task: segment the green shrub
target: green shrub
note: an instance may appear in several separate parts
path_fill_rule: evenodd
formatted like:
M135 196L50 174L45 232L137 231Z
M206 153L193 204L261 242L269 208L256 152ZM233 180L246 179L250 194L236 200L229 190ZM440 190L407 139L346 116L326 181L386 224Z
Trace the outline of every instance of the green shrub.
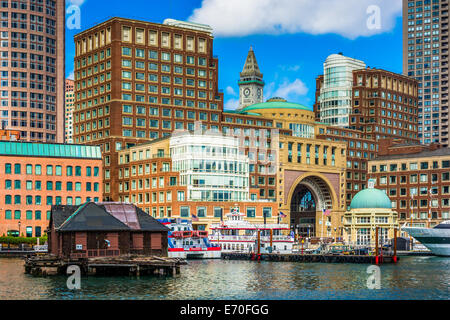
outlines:
M4 244L8 244L9 243L15 245L19 244L23 244L36 245L37 243L37 238L35 237L28 237L30 238L24 237L17 237L3 236L1 237L0 238L0 243ZM39 237L40 245L43 245L47 240L47 236Z

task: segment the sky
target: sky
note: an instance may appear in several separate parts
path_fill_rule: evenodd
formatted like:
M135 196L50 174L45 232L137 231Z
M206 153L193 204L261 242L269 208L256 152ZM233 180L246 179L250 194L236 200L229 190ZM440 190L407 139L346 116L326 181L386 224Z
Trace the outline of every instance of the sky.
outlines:
M74 43L73 36L112 17L120 17L160 23L167 18L208 24L213 28L214 42L213 52L219 59L219 87L224 93L224 109L234 109L238 108L238 80L246 59L249 48L252 46L265 81L264 96L265 100L277 96L312 108L315 98L315 81L317 76L323 74L323 63L330 54L342 52L346 56L362 60L369 66L383 69L402 74L402 37L401 0L163 0L66 0L66 19L70 19L74 12L69 6L78 6L81 20L79 30L66 26L66 77L73 78Z

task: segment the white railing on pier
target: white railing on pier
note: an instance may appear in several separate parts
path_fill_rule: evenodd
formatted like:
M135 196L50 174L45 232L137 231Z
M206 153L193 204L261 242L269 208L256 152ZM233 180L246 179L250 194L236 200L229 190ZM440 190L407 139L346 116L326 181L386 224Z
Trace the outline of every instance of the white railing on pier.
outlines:
M47 252L48 250L48 245L36 245L34 246L33 247L34 251L39 252Z

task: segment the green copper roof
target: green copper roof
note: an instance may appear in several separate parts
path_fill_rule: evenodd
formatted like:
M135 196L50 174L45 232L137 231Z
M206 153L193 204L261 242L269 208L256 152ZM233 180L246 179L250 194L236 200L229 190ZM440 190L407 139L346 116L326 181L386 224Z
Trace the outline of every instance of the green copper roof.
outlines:
M101 159L101 149L97 146L93 146L69 144L50 144L40 143L22 142L0 141L0 155L17 156L40 157L76 158L97 159Z
M352 200L350 205L350 209L373 208L392 209L392 205L391 201L384 191L377 189L373 188L369 188L361 191L356 194Z
M269 101L271 102L266 102L254 104L243 108L241 111L247 112L248 111L260 109L293 109L300 110L313 111L310 108L300 104L282 101Z

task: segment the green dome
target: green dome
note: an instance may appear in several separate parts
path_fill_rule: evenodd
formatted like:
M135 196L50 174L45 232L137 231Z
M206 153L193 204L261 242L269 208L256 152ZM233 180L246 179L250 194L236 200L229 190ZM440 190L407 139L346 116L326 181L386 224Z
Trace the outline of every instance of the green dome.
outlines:
M357 193L352 200L350 205L350 209L373 208L392 209L392 205L391 201L385 192L378 189L372 188L368 188L370 189L365 189Z
M245 107L239 111L244 112L261 109L290 109L303 110L312 112L313 111L309 108L305 106L300 104L283 101L281 100L271 99L266 102L254 104L246 107Z

